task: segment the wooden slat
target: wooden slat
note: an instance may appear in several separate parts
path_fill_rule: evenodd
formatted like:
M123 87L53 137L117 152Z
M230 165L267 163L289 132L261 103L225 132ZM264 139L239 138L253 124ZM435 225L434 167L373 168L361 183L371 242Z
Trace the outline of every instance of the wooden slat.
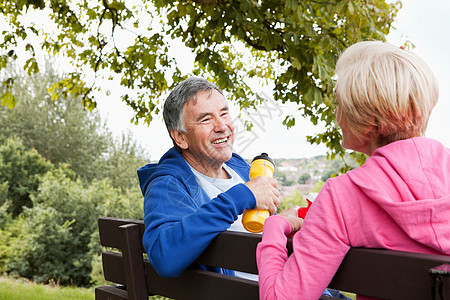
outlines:
M176 278L160 278L149 264L146 266L148 293L162 295L166 297L183 300L184 299L208 300L213 299L218 300L241 299L259 299L259 290L257 282L235 277L199 270L187 270Z
M443 264L429 270L430 277L433 281L433 287L432 289L433 299L450 299L450 264Z
M120 289L115 286L101 286L103 287L99 287L95 288L95 299L98 300L124 300L129 299L126 291L122 289Z
M99 232L100 236L100 242L102 246L115 248L120 249L121 245L119 237L119 227L123 225L130 224L138 224L140 237L142 237L145 229L144 222L139 220L118 219L116 218L103 217L98 219ZM146 253L142 246L141 252Z
M103 274L104 273L105 280L116 283L126 285L126 282L124 266L122 260L122 254L117 252L106 251L102 253Z
M209 246L195 262L204 265L216 266L232 270L236 270L249 273L257 274L256 253L257 244L261 241L261 235L248 233L226 231L221 233L213 240Z
M122 259L125 271L126 283L128 293L130 298L134 300L144 300L148 299L148 296L146 282L146 275L144 269L144 264L141 243L142 238L139 232L139 228L137 224L127 224L119 226L122 254L123 258Z
M374 249L352 248L343 261L338 271L329 286L336 289L353 292L359 294L377 298L392 299L432 299L432 286L430 278L428 274L429 269L446 262L450 262L450 256L432 255L382 249Z

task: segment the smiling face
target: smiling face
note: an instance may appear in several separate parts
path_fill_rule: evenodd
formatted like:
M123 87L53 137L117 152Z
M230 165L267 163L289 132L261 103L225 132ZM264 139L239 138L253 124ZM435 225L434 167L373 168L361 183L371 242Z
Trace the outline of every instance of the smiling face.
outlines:
M172 131L172 136L178 145L182 150L182 155L195 169L204 174L213 177L211 173L215 173L221 171L223 163L227 161L231 158L234 139L234 132L227 102L221 93L215 90L209 91L201 91L196 94L196 101L189 100L184 107L184 118L185 132L176 131Z

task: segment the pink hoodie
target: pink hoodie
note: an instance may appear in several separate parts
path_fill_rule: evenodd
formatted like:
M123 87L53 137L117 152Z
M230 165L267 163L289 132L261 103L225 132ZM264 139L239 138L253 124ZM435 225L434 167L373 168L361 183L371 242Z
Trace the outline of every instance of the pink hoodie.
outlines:
M290 224L281 216L273 216L265 221L262 240L257 249L257 258L261 299L318 299L331 280L350 247L383 248L415 252L450 255L450 150L437 141L423 137L395 142L376 150L363 166L332 179L328 180L316 199L306 217L302 229L293 236L293 253L288 259L286 247L286 234L290 233Z

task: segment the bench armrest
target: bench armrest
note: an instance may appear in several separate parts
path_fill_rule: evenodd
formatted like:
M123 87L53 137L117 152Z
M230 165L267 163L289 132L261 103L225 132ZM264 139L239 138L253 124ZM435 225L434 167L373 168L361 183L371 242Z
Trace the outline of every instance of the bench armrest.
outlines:
M134 224L126 224L119 227L121 245L122 249L123 261L126 279L127 290L131 299L148 299L148 295L144 265L143 256L141 249L141 243L139 229L138 225Z

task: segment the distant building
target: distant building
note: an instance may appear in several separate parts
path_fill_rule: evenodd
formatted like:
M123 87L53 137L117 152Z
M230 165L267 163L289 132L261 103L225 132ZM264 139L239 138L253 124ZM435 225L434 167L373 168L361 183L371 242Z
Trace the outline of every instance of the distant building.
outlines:
M277 170L281 172L297 172L298 170L298 168L294 166L281 166L277 167Z

